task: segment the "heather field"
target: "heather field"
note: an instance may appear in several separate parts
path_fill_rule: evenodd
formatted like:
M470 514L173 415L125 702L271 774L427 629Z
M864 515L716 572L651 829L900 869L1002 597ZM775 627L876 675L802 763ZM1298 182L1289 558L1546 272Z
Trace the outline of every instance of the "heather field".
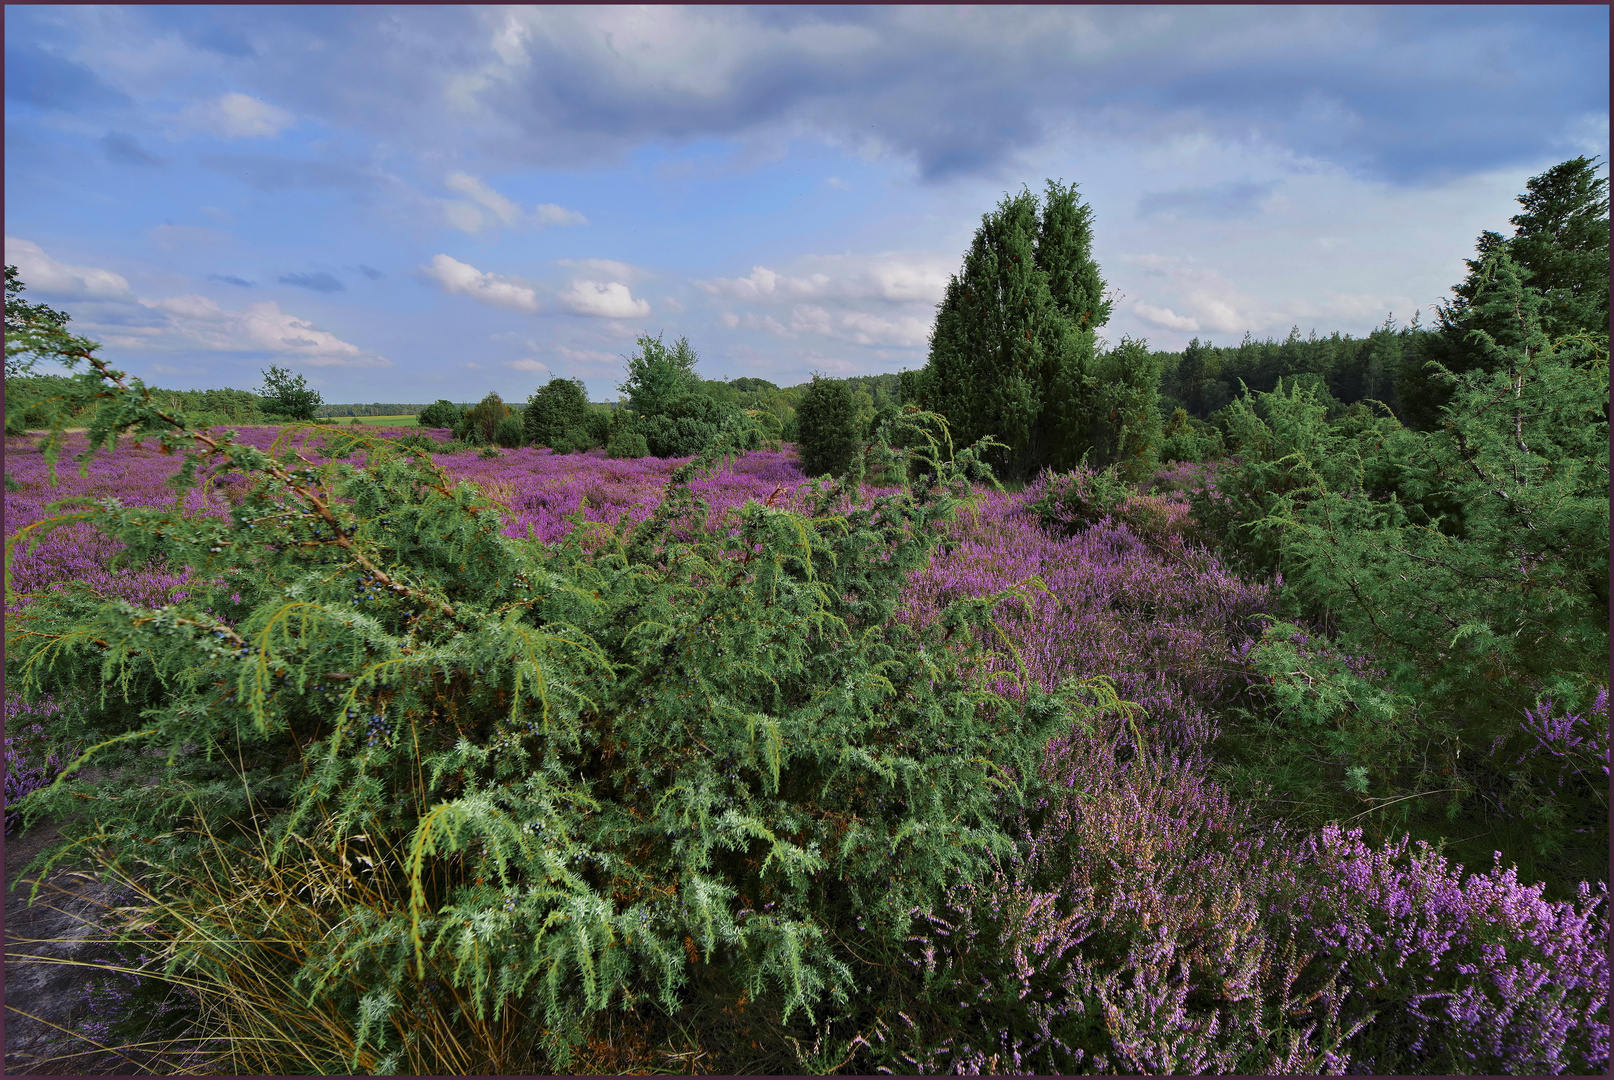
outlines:
M571 1071L830 1071L873 1063L896 1072L1045 1072L1054 1067L1129 1073L1411 1071L1516 1073L1600 1071L1607 1063L1606 885L1554 904L1506 868L1466 871L1426 846L1368 841L1352 829L1290 830L1263 808L1237 805L1210 776L1221 707L1257 678L1249 659L1272 588L1230 572L1197 534L1184 493L1206 469L1181 465L1136 490L1115 513L1074 532L1049 529L1033 510L1048 480L1011 494L978 486L938 537L932 557L907 576L890 620L916 629L948 621L959 603L986 597L995 629L967 662L1006 703L1046 694L1096 702L1044 744L1041 767L1055 792L1004 824L1020 841L985 879L954 884L944 905L913 913L907 946L881 984L894 1012L852 1027L821 1010L819 1027L746 1008L747 994L699 983L689 1015L654 1021L602 1012L567 1062ZM454 481L470 481L496 505L504 538L544 558L586 521L573 551L652 518L680 460L622 460L528 448L486 457L470 450L435 459ZM125 507L173 505L176 457L124 437L113 451L95 455L84 478L66 460L53 486L34 438L7 438L5 511L8 535L48 516L52 500L117 500ZM13 557L14 617L36 597L74 582L148 610L184 602L192 576L187 566L115 565L120 544L77 522ZM690 483L717 532L738 535L747 503L821 513L790 450L742 454ZM17 797L47 782L74 748L52 736L62 703L24 704L7 686L7 829ZM130 950L126 971L95 987L88 1036L114 1043L128 1014L152 1009L154 946ZM229 476L184 495L187 512L226 519L246 487ZM231 1052L227 1008L182 1005L161 1005L208 1031L204 1056ZM376 1060L341 1016L322 1014L317 1031L379 1072L400 1059ZM407 1043L413 1061L486 1060ZM281 431L247 428L240 441L267 451ZM1075 684L1104 676L1126 707ZM522 1043L507 1021L494 1026L501 1047ZM371 726L370 749L390 744L389 728ZM438 1015L427 1028L452 1039L454 1025ZM895 489L864 487L866 505ZM68 436L68 454L83 449L83 436ZM252 997L234 975L232 993Z

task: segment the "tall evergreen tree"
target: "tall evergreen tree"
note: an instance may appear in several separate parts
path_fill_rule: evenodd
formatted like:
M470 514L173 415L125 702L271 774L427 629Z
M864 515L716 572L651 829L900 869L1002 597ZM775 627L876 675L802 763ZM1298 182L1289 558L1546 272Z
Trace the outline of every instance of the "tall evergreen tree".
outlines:
M1490 257L1505 249L1526 287L1543 298L1540 327L1550 340L1585 331L1607 340L1609 313L1609 220L1608 179L1596 175L1597 161L1583 156L1563 163L1526 182L1527 192L1517 197L1524 211L1510 219L1516 230L1511 239L1488 229L1476 241L1476 258L1465 260L1470 272L1464 282L1454 286L1452 301L1437 306L1437 332L1404 358L1395 386L1407 424L1428 429L1440 422L1440 409L1452 398L1452 385L1438 378L1427 364L1434 360L1454 374L1494 371L1495 353L1485 348L1476 334L1509 335L1508 317L1483 311L1473 302L1481 287L1482 268Z
M1509 219L1518 231L1508 245L1515 262L1526 272L1526 282L1542 294L1541 327L1550 341L1579 332L1607 335L1609 316L1610 233L1608 179L1597 175L1597 160L1580 156L1527 181L1527 193L1518 197L1524 212Z
M1068 467L1093 445L1095 426L1115 408L1101 408L1096 358L1096 330L1107 322L1111 308L1098 267L1091 257L1091 209L1080 202L1075 185L1049 181L1042 201L1028 190L1004 198L995 211L984 216L959 273L951 278L939 309L925 373L905 384L904 394L918 392L925 404L946 416L955 437L964 443L989 434L1006 444L997 463L1007 475L1027 477L1043 467Z

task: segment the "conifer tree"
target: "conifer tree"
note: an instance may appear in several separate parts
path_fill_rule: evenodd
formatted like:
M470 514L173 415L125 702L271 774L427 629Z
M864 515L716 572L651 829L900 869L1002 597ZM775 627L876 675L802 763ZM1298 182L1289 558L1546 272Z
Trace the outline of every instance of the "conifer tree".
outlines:
M1609 314L1609 220L1608 179L1596 175L1597 161L1582 156L1561 164L1526 182L1527 192L1517 197L1524 211L1510 219L1516 230L1511 239L1488 229L1476 241L1476 258L1465 260L1469 276L1453 288L1451 301L1437 305L1437 331L1404 356L1395 386L1406 423L1426 430L1439 422L1441 409L1451 399L1452 385L1433 373L1432 362L1455 374L1494 371L1495 354L1479 344L1480 335L1516 336L1512 318L1486 314L1475 302L1482 269L1491 257L1506 250L1525 286L1543 297L1539 323L1548 340L1584 332L1607 339Z
M846 474L858 450L858 426L853 396L845 382L815 375L797 407L799 430L796 442L804 473L811 477Z
M554 378L530 397L522 416L523 432L527 441L535 446L551 445L551 440L584 426L589 411L586 390L582 382L575 379Z
M1096 330L1106 323L1111 309L1098 268L1091 258L1091 209L1079 201L1076 186L1049 181L1042 202L1028 190L1005 198L994 212L984 216L959 273L951 278L939 309L925 373L904 386L946 417L956 437L965 442L988 434L1007 444L999 463L1011 475L1025 477L1044 467L1068 468L1104 439L1104 426L1116 420L1138 431L1146 422L1142 414L1121 418L1115 403L1103 400L1096 354ZM1123 396L1147 399L1151 412L1159 374L1148 388L1150 365L1134 365L1149 354L1130 348L1116 354L1102 375L1121 378L1139 392ZM1119 448L1098 446L1103 465L1118 459Z

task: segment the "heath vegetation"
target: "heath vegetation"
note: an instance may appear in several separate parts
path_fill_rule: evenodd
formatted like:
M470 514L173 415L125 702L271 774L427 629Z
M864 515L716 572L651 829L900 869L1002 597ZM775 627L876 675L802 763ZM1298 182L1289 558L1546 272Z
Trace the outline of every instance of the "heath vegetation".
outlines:
M1578 158L1532 180L1512 238L1488 232L1438 326L1163 353L1098 337L1110 310L1075 186L1010 196L984 220L946 294L923 371L780 388L761 379L702 380L690 343L642 335L614 406L558 378L525 401L422 406L415 428L319 426L319 395L273 367L260 393L158 391L116 370L7 272L6 652L6 829L58 820L65 840L40 861L89 865L122 893L102 927L124 958L94 987L94 1042L160 1050L167 1071L209 1073L1599 1073L1607 1070L1608 203L1593 162ZM43 357L70 374L33 375Z

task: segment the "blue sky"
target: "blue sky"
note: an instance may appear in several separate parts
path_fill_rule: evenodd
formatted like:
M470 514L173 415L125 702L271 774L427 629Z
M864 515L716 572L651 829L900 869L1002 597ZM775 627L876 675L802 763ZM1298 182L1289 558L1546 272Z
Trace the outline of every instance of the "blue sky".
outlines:
M923 366L936 304L982 217L1008 192L1073 180L1095 212L1095 256L1118 301L1104 335L1176 350L1194 336L1223 343L1314 329L1363 335L1393 312L1400 323L1447 295L1482 229L1506 231L1527 178L1577 154L1609 155L1607 6L716 8L197 6L6 6L6 262L19 265L30 298L65 308L120 368L166 388L257 387L271 363L303 373L329 402L476 400L491 389L518 401L553 376L583 378L596 401L614 395L638 333L688 336L707 378L758 376L789 386L817 372L861 375Z

